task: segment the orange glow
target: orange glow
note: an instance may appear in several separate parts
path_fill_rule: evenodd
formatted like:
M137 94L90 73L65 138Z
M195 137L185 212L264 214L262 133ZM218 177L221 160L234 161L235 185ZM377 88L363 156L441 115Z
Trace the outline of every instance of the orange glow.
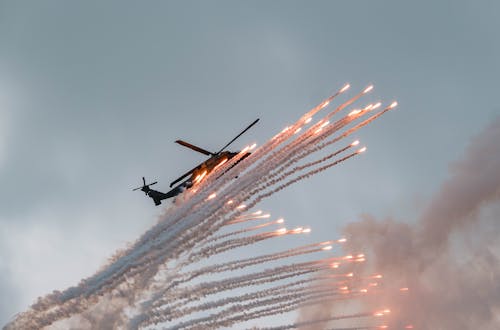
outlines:
M413 329L414 328L413 325L409 324L411 325L407 325L406 324L405 329Z
M305 120L305 124L307 124L311 122L312 118L313 117L310 117Z
M355 141L351 143L351 146L357 146L359 144L359 140L355 140Z
M302 227L298 227L292 230L293 233L298 233L302 232L303 228Z
M311 232L311 228L306 228L302 230L302 233L310 233Z
M342 286L344 287L339 287L339 290L349 290L348 286Z
M373 276L374 278L378 278L379 279L383 277L381 274L378 274Z
M357 151L358 154L361 153L365 152L367 148L365 147L362 148Z
M384 313L380 312L375 312L373 315L377 317L385 316L384 315Z
M332 263L331 266L333 268L338 268L339 267L339 263Z
M407 287L403 287L405 288L400 288L400 291L404 292L409 291L409 288Z
M247 146L238 153L240 154L245 154L250 148L250 146Z
M324 102L321 106L321 108L323 108L327 106L327 105L331 102L327 100L327 101Z
M374 282L370 283L367 285L374 287L378 286L378 283Z
M389 327L386 325L380 325L382 326L378 326L377 329L386 329Z
M282 133L283 133L289 130L291 128L288 126L284 128L281 132Z
M254 143L249 147L249 150L253 150L257 145L258 144Z
M373 89L373 85L371 85L367 87L363 92L363 94L365 94L369 92Z
M320 127L321 128L323 128L331 122L327 121L323 123L322 123Z
M327 121L323 123L320 126L314 133L315 134L319 133L322 129L330 123L331 122Z
M287 231L287 229L285 228L281 228L277 230L276 229L276 233L279 235L282 235L286 233Z
M216 193L213 193L209 195L208 198L209 200L215 198L216 197Z
M397 100L396 102L395 100L389 107L390 109L395 108L398 104Z
M332 248L332 246L330 245L323 247L322 250L326 250L325 251L333 249Z
M226 158L225 157L222 161L217 164L214 168L214 170L218 168L227 162L229 160Z
M350 84L346 84L339 92L339 93L343 93L344 92L350 88Z
M362 258L366 256L363 254L359 254L358 253L357 258Z
M377 102L370 110L374 110L380 107L381 106L381 102Z
M296 134L300 132L302 128L300 127L293 133Z
M360 113L362 111L358 109L357 109L352 111L347 115L350 116L354 116Z
M259 215L263 213L261 212L263 211L259 210L253 213L255 215Z
M280 224L284 223L284 219L283 218L279 218L281 219L276 220L276 223Z
M360 292L362 293L366 293L369 291L366 289L360 289Z
M236 208L240 210L246 208L246 205L245 204L241 204Z
M342 238L336 241L339 243L343 243L347 241L347 239L346 238Z
M194 184L196 184L200 183L202 179L206 176L207 172L206 169L205 171L200 174L201 175L196 176L195 181L194 179Z
M348 260L348 259L352 259L354 257L351 255L346 255L348 256L344 256L343 259Z
M386 313L387 314L391 312L390 309L386 309L382 311L384 312L382 313Z
M359 258L354 260L356 261L354 262L363 262L367 259L363 258Z
M226 203L229 205L233 204L233 200L230 200Z

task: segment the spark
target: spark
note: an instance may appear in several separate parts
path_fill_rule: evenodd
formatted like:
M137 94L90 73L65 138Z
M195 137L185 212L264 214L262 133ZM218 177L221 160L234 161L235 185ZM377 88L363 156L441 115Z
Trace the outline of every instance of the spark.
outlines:
M339 92L339 93L343 93L344 92L350 88L350 84L346 84Z
M277 230L276 229L276 233L279 235L282 235L286 233L287 231L287 229L285 228L281 228Z
M352 111L347 115L351 117L352 116L354 116L362 112L360 111L362 110L357 109Z
M367 87L363 92L363 94L365 94L369 92L373 89L373 85L371 85Z
M319 133L322 129L330 123L329 121L324 121L326 122L323 122L320 126L315 132L315 134Z
M225 158L214 167L214 171L220 167L228 161L228 160L229 159Z

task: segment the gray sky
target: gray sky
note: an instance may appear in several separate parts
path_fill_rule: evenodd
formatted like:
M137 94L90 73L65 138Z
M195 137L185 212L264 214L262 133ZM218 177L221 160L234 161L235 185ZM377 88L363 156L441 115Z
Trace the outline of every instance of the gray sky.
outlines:
M205 158L173 143L178 137L215 151L257 117L262 121L232 147L236 150L249 142L262 143L348 81L356 91L374 82L374 95L366 100L399 101L400 107L357 135L369 148L364 156L292 188L265 203L265 209L293 224L308 224L312 227L311 242L336 237L342 226L365 212L381 216L392 215L410 221L447 175L448 165L461 155L468 141L500 113L496 98L500 68L500 4L496 1L413 2L405 1L228 1L130 2L0 1L0 230L0 325L29 305L38 296L76 284L83 277L91 275L118 248L135 239L154 222L161 211L141 194L131 192L143 176L159 180L158 189L166 190L170 181Z

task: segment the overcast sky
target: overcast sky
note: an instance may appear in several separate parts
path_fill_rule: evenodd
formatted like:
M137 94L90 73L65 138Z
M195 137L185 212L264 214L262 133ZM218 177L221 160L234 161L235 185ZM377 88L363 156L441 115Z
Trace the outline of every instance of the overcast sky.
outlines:
M461 156L469 140L500 114L497 98L500 69L500 4L496 1L227 1L159 1L139 2L117 1L0 1L0 326L41 295L73 285L96 271L115 250L134 240L155 222L162 210L141 194L130 190L139 185L141 176L160 181L156 188L166 190L171 181L206 158L172 142L180 138L215 152L255 118L262 118L258 125L233 145L233 151L250 142L262 143L348 81L356 92L374 82L375 90L368 100L399 101L399 108L356 135L369 147L366 154L290 189L264 203L265 209L293 224L309 224L313 230L309 238L312 242L336 237L343 226L366 211L376 216L394 215L410 222L447 176L448 165Z

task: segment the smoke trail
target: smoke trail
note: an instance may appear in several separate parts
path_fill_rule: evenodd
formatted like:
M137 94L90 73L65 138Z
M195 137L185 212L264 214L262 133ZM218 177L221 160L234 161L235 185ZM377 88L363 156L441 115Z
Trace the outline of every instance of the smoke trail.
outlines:
M197 264L206 258L272 238L304 233L309 229L298 228L290 230L283 229L249 236L235 237L268 225L264 224L223 234L218 233L226 225L252 220L261 217L247 212L264 199L301 180L330 168L360 153L362 149L336 160L330 160L353 145L342 148L327 156L290 169L290 158L295 163L321 149L317 144L367 112L372 106L344 117L333 124L327 124L331 117L357 100L369 91L370 87L346 101L300 135L296 135L311 119L313 115L326 108L334 99L347 90L347 85L305 114L294 124L275 136L249 155L247 154L255 145L244 149L236 156L197 178L193 188L184 192L166 212L160 221L137 240L131 247L116 254L107 265L75 286L40 298L25 312L18 315L5 329L32 328L43 328L51 325L65 327L77 320L94 327L138 327L152 321L169 320L180 315L189 315L189 310L219 306L208 301L195 307L186 306L191 302L210 298L215 294L242 288L277 283L276 288L284 281L331 269L331 261L338 267L341 258L328 258L311 262L287 264L240 276L231 275L232 271L305 254L328 250L324 244L320 243L242 260L237 260L202 268ZM236 306L242 304L235 301L217 318L207 319L206 324L221 326L246 319L290 311L304 303L312 303L311 299L319 299L315 291L317 286L297 289L297 293L286 291L283 286L277 297L261 295L246 303L255 305L269 303L269 307L242 316ZM215 273L224 273L223 280L202 282L196 285L191 284L192 279ZM377 114L338 136L336 142L375 119ZM352 258L341 263L357 262L362 258ZM193 320L179 324L193 325ZM321 279L312 278L311 283Z

